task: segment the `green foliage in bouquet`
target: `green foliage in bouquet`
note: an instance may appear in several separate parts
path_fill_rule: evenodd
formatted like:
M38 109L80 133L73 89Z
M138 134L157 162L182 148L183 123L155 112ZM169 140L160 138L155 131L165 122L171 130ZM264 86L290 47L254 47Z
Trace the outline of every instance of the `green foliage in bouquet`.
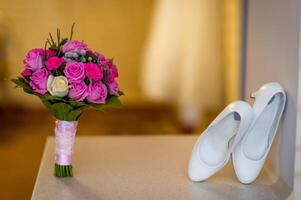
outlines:
M48 109L53 116L57 119L67 121L77 121L83 112L87 110L89 108L95 109L99 111L103 111L107 107L117 108L121 108L122 104L118 97L114 96L109 96L106 101L106 104L92 104L88 102L83 101L83 102L74 101L69 99L58 97L53 96L49 94L42 95L38 93L34 92L34 91L29 85L24 78L20 77L16 78L18 79L12 79L11 81L15 83L16 87L22 88L24 92L39 97L42 102ZM118 91L120 96L124 95L123 91Z

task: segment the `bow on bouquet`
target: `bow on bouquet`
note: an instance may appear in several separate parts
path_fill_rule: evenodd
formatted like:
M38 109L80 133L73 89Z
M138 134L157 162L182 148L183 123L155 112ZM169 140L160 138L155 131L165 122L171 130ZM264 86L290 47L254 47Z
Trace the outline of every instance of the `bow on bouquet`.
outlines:
M112 59L108 59L98 52L90 50L85 43L72 39L74 23L71 29L71 33L69 38L60 38L60 31L58 28L56 41L50 33L45 45L44 49L40 48L33 49L28 52L24 61L24 69L20 77L11 80L16 84L16 87L21 87L27 93L39 97L42 102L56 119L55 128L56 154L55 152L55 175L59 177L73 176L71 161L72 157L72 151L77 127L77 123L82 113L89 108L93 108L97 110L103 111L105 107L109 106L118 108L122 106L118 97L124 94L119 89L116 79L118 76L118 71Z

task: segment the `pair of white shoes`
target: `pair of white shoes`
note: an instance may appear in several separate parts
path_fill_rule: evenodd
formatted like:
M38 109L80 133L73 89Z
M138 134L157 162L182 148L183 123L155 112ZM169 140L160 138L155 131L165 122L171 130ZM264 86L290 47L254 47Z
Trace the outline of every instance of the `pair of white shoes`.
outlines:
M248 103L241 101L236 101L227 106L214 120L198 139L192 151L189 164L188 175L192 181L203 181L210 177L221 169L226 165L232 154L232 160L235 172L238 179L241 183L248 184L253 182L258 176L263 166L275 136L279 122L285 106L286 98L285 92L279 83L269 83L264 85L256 92L250 95L256 98L252 109Z

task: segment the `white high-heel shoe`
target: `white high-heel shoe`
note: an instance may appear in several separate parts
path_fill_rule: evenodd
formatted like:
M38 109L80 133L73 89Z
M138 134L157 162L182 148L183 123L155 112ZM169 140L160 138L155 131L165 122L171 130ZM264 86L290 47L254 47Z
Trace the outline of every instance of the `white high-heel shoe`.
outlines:
M284 109L286 100L286 96L284 91L280 84L276 83L269 83L264 85L255 93L252 94L256 99L254 103L253 110L253 121L249 128L244 137L234 150L232 154L232 159L235 172L238 179L241 183L248 184L253 182L257 177L262 169L268 153L271 147L274 138L276 134L278 125Z
M215 119L209 126L201 135L198 139L192 151L190 160L189 165L188 172L189 178L193 181L201 181L205 180L214 174L218 171L225 166L229 159L232 151L237 144L238 144L251 123L252 121L252 111L250 106L248 103L241 101L236 101L227 106Z

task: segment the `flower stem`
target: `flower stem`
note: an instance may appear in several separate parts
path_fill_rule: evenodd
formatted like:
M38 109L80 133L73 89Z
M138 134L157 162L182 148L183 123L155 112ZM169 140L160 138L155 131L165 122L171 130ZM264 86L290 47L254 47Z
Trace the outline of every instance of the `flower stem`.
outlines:
M72 165L61 165L55 164L54 173L55 176L60 177L71 177L73 176Z

